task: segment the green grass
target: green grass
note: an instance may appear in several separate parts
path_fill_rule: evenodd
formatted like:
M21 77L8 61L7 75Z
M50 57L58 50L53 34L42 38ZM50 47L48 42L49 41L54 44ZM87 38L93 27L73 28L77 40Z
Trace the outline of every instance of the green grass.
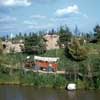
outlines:
M65 88L67 82L66 78L61 75L46 74L34 73L31 71L25 72L21 70L16 70L15 72L14 70L11 76L9 73L3 73L5 72L0 73L0 84L17 84L25 86L32 86L40 88L42 87L46 88L44 87L51 88Z

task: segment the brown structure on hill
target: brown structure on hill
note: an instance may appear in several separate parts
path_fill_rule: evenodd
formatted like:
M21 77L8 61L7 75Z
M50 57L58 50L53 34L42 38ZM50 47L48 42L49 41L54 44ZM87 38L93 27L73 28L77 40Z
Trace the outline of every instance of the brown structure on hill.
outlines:
M55 49L59 49L59 44L58 46L57 42L59 38L59 36L57 35L47 35L49 34L45 35L44 37L46 40L46 49L48 50Z
M2 43L4 50L3 49L4 53L9 53L13 52L14 53L18 52L22 52L21 47L24 47L24 44L23 43L19 41L18 43L13 43L10 41L3 41Z

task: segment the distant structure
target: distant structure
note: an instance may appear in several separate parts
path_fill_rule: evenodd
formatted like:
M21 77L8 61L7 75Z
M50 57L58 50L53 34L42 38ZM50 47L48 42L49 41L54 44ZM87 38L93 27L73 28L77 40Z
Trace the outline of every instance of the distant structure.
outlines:
M45 40L46 38L46 49L48 50L55 49L59 49L59 45L57 44L58 38L59 40L59 35L55 35L54 33L54 35L50 35L46 34L47 35L44 35Z
M10 41L3 41L2 44L4 49L4 53L9 53L14 52L12 53L22 52L21 47L24 47L24 45L20 40L19 43L13 43Z

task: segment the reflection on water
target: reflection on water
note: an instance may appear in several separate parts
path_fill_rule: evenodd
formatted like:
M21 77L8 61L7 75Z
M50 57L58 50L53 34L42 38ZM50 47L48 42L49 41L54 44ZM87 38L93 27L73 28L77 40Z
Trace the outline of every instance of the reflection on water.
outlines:
M76 91L69 91L67 92L68 96L68 99L71 100L77 100L76 97Z
M46 89L45 88L39 89L30 87L26 87L12 86L0 86L0 100L100 100L100 91L68 91L64 90Z

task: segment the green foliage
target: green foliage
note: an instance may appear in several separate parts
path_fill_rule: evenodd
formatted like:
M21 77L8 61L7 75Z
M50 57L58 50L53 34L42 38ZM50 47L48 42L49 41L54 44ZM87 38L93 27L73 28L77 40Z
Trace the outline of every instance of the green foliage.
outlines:
M4 67L6 66L0 65L0 73L10 74L9 73L9 68Z
M95 34L97 41L100 41L100 26L98 25L96 25L94 29Z
M1 39L0 41L0 54L4 53L3 52L3 47Z
M73 40L67 45L65 49L65 53L67 56L71 56L73 60L74 59L76 61L80 61L86 59L88 56L88 49L87 49L82 41L79 40L81 39L73 38L75 39L71 39Z
M43 53L45 50L45 41L42 40L44 39L36 34L32 34L32 36L27 36L25 39L24 47L25 46L24 52L29 53Z
M67 82L65 78L60 75L56 75L58 76L55 76L54 86L52 87L57 88L62 87L66 87Z
M72 34L67 26L63 27L64 26L61 26L59 32L58 33L59 37L58 44L61 48L63 46L61 45L66 45L67 42L70 41L70 40L72 36Z
M64 88L66 84L67 81L66 81L65 77L58 75L48 74L44 74L34 73L30 71L28 72L26 72L22 78L21 77L20 84L25 85L31 85L37 87L44 87L59 88Z

